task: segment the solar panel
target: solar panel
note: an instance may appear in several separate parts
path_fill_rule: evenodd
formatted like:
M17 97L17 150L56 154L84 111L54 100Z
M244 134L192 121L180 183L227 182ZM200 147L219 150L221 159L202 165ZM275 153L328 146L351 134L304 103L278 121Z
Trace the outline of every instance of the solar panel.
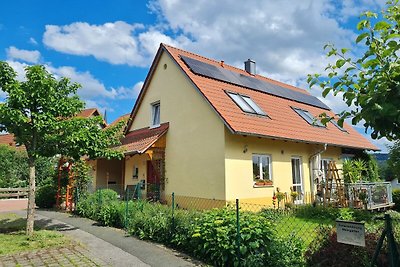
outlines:
M316 97L299 92L265 81L261 81L261 80L222 68L214 65L208 64L198 60L184 56L181 56L182 59L189 68L196 74L226 82L237 85L267 93L276 96L313 106L328 110L331 109Z

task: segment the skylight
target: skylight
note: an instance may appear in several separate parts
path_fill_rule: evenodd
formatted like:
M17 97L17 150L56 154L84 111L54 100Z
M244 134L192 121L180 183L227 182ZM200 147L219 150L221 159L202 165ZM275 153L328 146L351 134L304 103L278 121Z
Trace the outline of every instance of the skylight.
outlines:
M343 132L347 132L347 130L342 127L338 125L337 121L336 121L332 118L330 122L340 130Z
M319 120L315 118L312 114L305 110L297 108L293 108L294 111L306 121L311 125L319 127L325 127Z
M234 93L228 92L227 93L232 99L244 112L254 114L265 116L267 116L267 114L253 101L250 97Z

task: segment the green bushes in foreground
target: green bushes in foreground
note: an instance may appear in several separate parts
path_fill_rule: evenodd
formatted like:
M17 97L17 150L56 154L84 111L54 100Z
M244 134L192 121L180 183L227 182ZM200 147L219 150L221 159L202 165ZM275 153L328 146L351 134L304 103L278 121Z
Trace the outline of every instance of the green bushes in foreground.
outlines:
M110 190L100 190L79 202L77 206L77 213L82 216L90 218L104 225L119 227L126 226L126 230L131 234L139 238L159 242L176 248L216 266L239 266L238 252L240 255L240 265L245 266L304 266L305 260L303 256L304 252L301 241L294 236L284 237L278 237L273 224L266 217L259 213L240 212L240 237L237 241L236 211L232 208L222 208L202 212L182 210L177 209L173 214L171 207L164 205L142 201L129 201L128 203L117 200L117 194ZM240 242L239 253L236 241Z

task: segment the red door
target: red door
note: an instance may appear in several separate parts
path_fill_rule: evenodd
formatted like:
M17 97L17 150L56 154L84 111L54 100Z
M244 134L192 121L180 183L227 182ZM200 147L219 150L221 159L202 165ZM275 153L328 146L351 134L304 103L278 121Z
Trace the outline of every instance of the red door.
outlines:
M159 196L159 178L157 174L151 161L149 159L147 162L147 198L149 199L158 200Z

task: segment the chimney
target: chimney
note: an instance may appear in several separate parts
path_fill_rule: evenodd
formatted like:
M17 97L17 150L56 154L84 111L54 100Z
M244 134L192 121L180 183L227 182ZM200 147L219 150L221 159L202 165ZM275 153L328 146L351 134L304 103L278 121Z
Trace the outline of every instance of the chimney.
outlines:
M256 73L256 62L250 59L249 59L243 63L245 63L245 71L246 71L250 74L255 75Z

